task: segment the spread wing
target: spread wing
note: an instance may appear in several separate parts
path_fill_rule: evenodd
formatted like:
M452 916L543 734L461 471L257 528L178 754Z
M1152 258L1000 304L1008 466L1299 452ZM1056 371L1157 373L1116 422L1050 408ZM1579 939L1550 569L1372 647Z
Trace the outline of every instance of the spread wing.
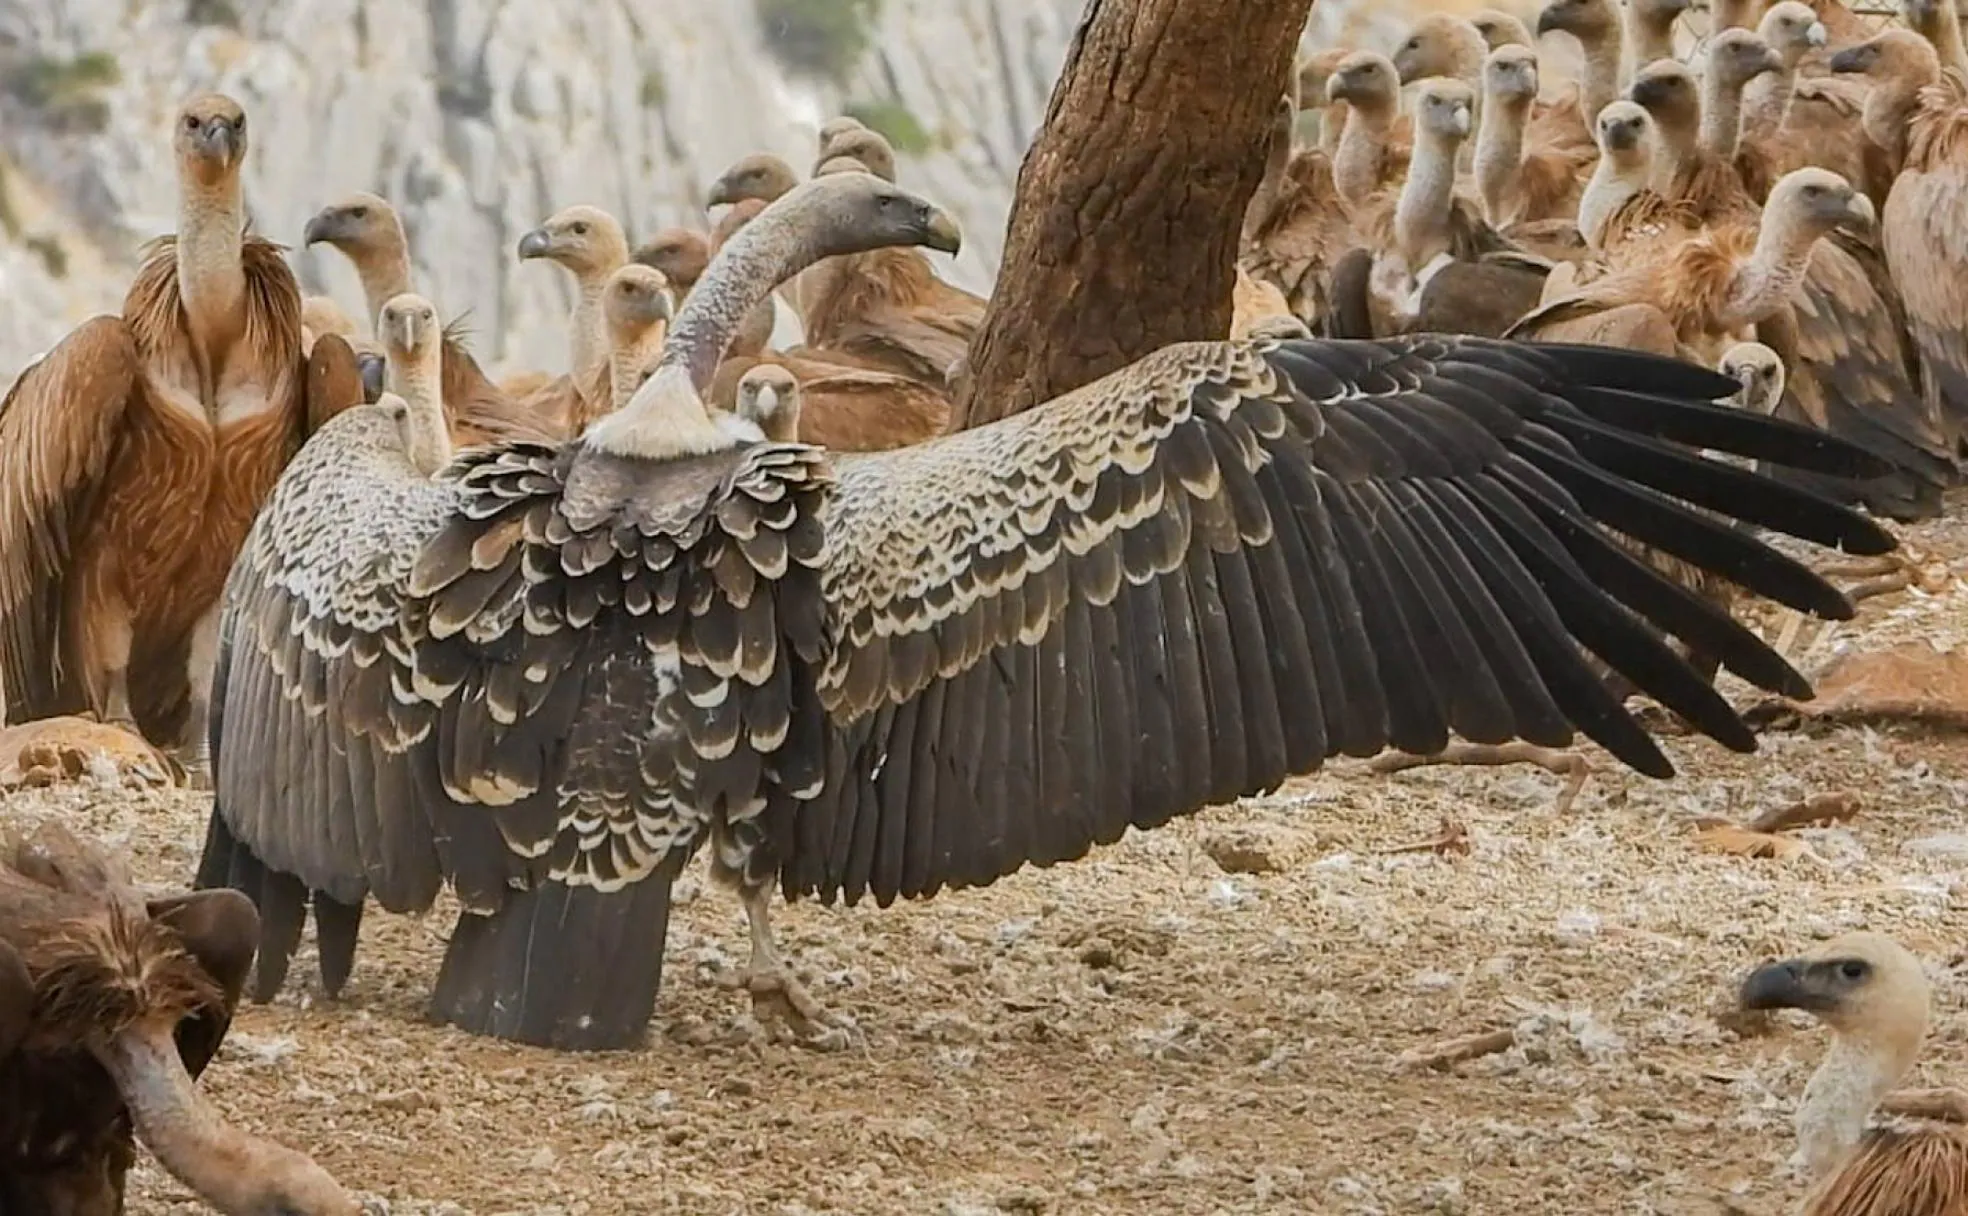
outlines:
M67 671L61 641L68 573L114 460L131 396L138 390L139 358L134 336L120 317L100 316L83 324L40 360L24 370L0 405L0 554L0 672L8 721L19 722L82 708L79 672Z
M1851 606L1811 572L1728 524L1672 500L1853 550L1884 551L1893 542L1863 516L1689 451L1701 446L1836 472L1877 466L1814 431L1707 404L1732 384L1701 369L1632 352L1418 336L1377 342L1220 343L1173 347L1068 396L998 423L890 453L837 457L825 591L833 649L816 687L831 721L826 785L779 841L786 893L886 900L990 881L1023 865L1070 859L1125 832L1271 787L1338 754L1439 750L1450 737L1565 744L1580 730L1644 773L1669 775L1669 762L1594 675L1588 650L1731 748L1755 744L1728 706L1662 643L1662 631L1684 638L1765 688L1803 688L1802 679L1727 615L1658 576L1610 542L1610 527L1790 604L1842 616Z

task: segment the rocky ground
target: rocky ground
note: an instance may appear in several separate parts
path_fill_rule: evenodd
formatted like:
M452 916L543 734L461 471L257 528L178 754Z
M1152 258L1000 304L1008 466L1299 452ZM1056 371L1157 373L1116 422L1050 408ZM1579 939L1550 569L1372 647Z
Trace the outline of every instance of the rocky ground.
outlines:
M1553 813L1558 780L1533 770L1428 769L1384 778L1355 765L1103 850L1089 859L909 908L797 908L779 916L786 944L822 1000L854 1021L859 1042L836 1054L773 1041L728 981L746 948L741 913L728 895L699 885L672 925L668 982L648 1050L582 1058L492 1043L428 1025L419 1016L452 915L371 919L347 1000L328 1005L311 990L311 955L277 1004L244 1010L205 1085L232 1117L311 1151L340 1177L406 1213L857 1213L1778 1213L1791 1207L1789 1111L1822 1043L1797 1020L1745 1040L1713 1016L1747 967L1856 925L1892 932L1929 962L1938 1010L1922 1083L1968 1081L1968 738L1899 725L1766 734L1760 754L1740 757L1698 740L1666 741L1682 775L1664 784L1599 765L1570 812ZM144 881L182 883L202 840L206 797L76 786L12 797L8 818L54 812L134 854ZM1808 652L1811 658L1923 636L1953 647L1968 633L1968 526L1909 528L1907 539L1952 566L1940 593L1883 596ZM1808 851L1784 861L1707 852L1692 831L1699 815L1743 819L1812 795L1851 791L1863 801L1855 820L1796 833ZM1402 1058L1464 1034L1515 1028L1514 1047L1439 1071ZM135 1175L133 1213L194 1213L184 1191L147 1161ZM1425 848L1447 820L1463 829L1467 854Z

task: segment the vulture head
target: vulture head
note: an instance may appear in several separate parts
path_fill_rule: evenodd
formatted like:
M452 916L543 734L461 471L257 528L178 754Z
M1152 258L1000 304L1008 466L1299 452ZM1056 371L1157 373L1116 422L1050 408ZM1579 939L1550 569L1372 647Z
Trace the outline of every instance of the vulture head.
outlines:
M606 212L591 206L573 206L556 213L543 224L525 234L518 243L517 252L520 259L546 258L562 265L579 276L607 272L627 260L627 242L619 222Z
M1398 106L1401 80L1392 60L1371 51L1360 51L1347 55L1335 68L1327 83L1327 98L1329 102L1343 101L1365 110L1381 110Z
M779 442L796 442L800 404L800 390L796 379L787 368L771 364L760 364L747 371L739 381L736 392L736 413L756 425L768 440Z
M384 356L378 352L365 350L357 353L357 363L362 384L365 402L373 403L379 400L385 390L387 364Z
M377 337L384 345L388 357L405 364L420 364L435 352L442 338L442 332L434 306L427 299L412 293L404 293L390 298L381 308L376 324Z
M1648 140L1652 121L1645 110L1631 101L1617 100L1601 109L1596 123L1597 141L1603 155L1623 164L1645 157L1650 150Z
M1835 230L1843 230L1862 237L1869 234L1876 221L1876 213L1870 199L1837 173L1820 168L1811 167L1792 171L1780 178L1771 191L1765 206L1764 224L1767 228L1775 216L1780 228L1796 235L1801 242L1825 235Z
M1872 38L1837 52L1830 58L1829 67L1833 72L1864 75L1875 80L1932 80L1939 72L1939 56L1932 42L1910 29L1888 28Z
M798 183L797 175L788 163L779 157L768 154L755 154L743 158L733 164L713 184L707 198L707 206L735 203L744 199L757 199L769 203L791 191Z
M1417 136L1423 135L1450 145L1458 144L1473 131L1474 92L1460 81L1442 77L1434 77L1423 80L1415 96L1414 119Z
M1296 102L1299 109L1318 109L1326 105L1328 100L1327 88L1329 80L1340 63L1352 53L1349 49L1341 47L1320 50L1304 57L1296 66Z
M1488 51L1488 45L1469 19L1449 14L1431 14L1415 24L1397 50L1392 61L1403 85L1432 76L1473 77Z
M955 255L961 248L961 231L953 217L941 209L873 175L859 170L826 174L796 188L746 227L748 232L765 229L767 240L793 239L781 221L768 225L764 221L778 211L788 218L801 216L800 235L818 247L824 244L824 252L810 259L889 247L916 245Z
M1664 29L1674 23L1681 14L1692 8L1692 0L1629 0L1635 21L1646 29Z
M829 144L849 132L868 129L860 120L848 115L841 115L830 119L821 125L817 134L817 151L824 155Z
M1539 90L1538 65L1535 51L1520 44L1506 44L1492 51L1484 66L1484 88L1487 95L1506 103L1527 103L1535 99Z
M1535 28L1538 37L1553 32L1569 33L1583 43L1597 43L1619 28L1620 16L1615 0L1551 0L1540 11Z
M1628 99L1646 111L1657 127L1672 131L1693 131L1699 126L1701 111L1699 89L1694 75L1683 63L1665 58L1646 65L1635 73L1628 91Z
M660 271L678 291L686 293L702 275L709 261L711 252L709 243L704 234L687 228L671 227L660 231L645 244L637 248L633 256L634 261Z
M1741 387L1735 398L1739 405L1750 412L1768 415L1774 413L1783 396L1786 380L1786 370L1781 359L1774 350L1760 342L1742 342L1729 348L1717 363L1718 371L1736 381Z
M1766 11L1758 26L1758 32L1789 68L1795 68L1804 55L1827 45L1829 32L1815 12L1800 0L1781 0Z
M768 204L759 199L744 199L733 205L721 216L712 230L710 248L713 253L730 239L732 235L762 212ZM848 162L859 168L859 162Z
M866 171L891 182L896 180L895 150L889 140L878 132L865 128L844 132L823 145L816 164L839 158L851 158L864 166Z
M1468 19L1482 37L1487 47L1492 51L1507 46L1531 47L1535 44L1530 29L1516 15L1496 9L1480 9L1470 15Z
M380 197L367 193L357 193L324 207L310 218L304 231L304 243L309 246L326 242L352 257L362 251L403 243L403 234L395 209Z
M1901 17L1908 27L1931 39L1936 33L1940 20L1944 17L1951 20L1956 19L1956 6L1953 0L1899 0L1898 8Z
M1758 76L1781 69L1784 65L1774 49L1755 31L1742 28L1730 28L1717 33L1708 43L1706 71L1720 74L1719 79L1732 88L1738 88Z
M608 280L603 297L603 311L613 336L629 338L639 335L658 322L667 322L672 318L674 306L671 300L668 281L660 271L640 263L631 263L618 269Z
M867 166L857 158L844 155L836 155L822 161L815 167L814 178L844 173L866 173L870 172Z
M223 94L207 93L193 97L179 109L173 145L180 172L202 185L215 186L235 179L247 151L246 115L238 102Z
M1748 1010L1799 1009L1826 1025L1838 1039L1883 1062L1896 1080L1917 1057L1930 1012L1929 986L1919 962L1900 944L1879 933L1853 932L1826 942L1806 954L1760 966L1742 981L1739 996L1741 1006Z

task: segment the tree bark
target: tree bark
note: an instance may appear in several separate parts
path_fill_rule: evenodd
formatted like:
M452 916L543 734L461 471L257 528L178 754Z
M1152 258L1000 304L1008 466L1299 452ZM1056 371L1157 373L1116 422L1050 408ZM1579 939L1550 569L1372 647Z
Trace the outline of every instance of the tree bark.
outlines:
M1091 381L1174 341L1224 339L1229 331L1234 267L1244 210L1263 174L1269 129L1279 96L1291 79L1296 44L1314 0L1089 0L1040 130L1020 169L1000 275L958 385L952 430L1005 417Z

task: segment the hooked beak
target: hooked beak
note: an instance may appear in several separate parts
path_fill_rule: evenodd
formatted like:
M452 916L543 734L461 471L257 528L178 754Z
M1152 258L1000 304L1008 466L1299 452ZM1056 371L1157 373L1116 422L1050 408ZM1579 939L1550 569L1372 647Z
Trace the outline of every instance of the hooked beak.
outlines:
M740 199L734 182L727 176L721 176L712 186L706 201L706 206L715 206L734 203Z
M761 385L756 389L754 401L757 412L765 417L776 413L779 406L779 394L775 385Z
M518 243L517 250L518 257L523 260L547 256L552 251L552 238L544 228L537 228L524 234Z
M1662 105L1669 99L1669 84L1663 79L1651 77L1633 83L1629 90L1629 100L1642 108L1650 111Z
M941 208L931 208L925 229L925 246L954 256L961 250L961 232L955 218Z
M231 121L220 118L207 119L198 132L200 147L205 153L218 159L223 163L230 164L237 153L239 145L238 133Z
M1540 38L1551 32L1564 30L1565 26L1563 18L1554 7L1546 7L1540 10L1534 31L1534 36Z
M1848 205L1847 218L1838 225L1838 229L1863 238L1871 233L1877 222L1876 211L1869 197L1855 192Z
M1863 73L1868 70L1871 60L1871 47L1863 45L1849 47L1832 55L1827 64L1833 73Z
M1454 112L1452 123L1453 127L1458 134L1466 137L1470 134L1473 122L1471 110L1467 107L1459 106Z
M1822 48L1828 44L1828 32L1826 26L1821 22L1814 22L1807 30L1805 34L1805 40L1808 46L1815 48Z
M363 389L365 403L373 404L379 400L385 388L386 361L383 355L373 352L364 352L356 356Z
M332 241L338 234L336 230L336 214L329 211L321 211L310 218L304 230L304 245L308 246L325 241Z
M1740 1006L1747 1010L1761 1010L1792 1008L1815 1012L1827 1012L1835 1003L1828 995L1815 989L1808 981L1808 967L1801 959L1790 959L1768 964L1753 971L1742 983L1738 997Z

